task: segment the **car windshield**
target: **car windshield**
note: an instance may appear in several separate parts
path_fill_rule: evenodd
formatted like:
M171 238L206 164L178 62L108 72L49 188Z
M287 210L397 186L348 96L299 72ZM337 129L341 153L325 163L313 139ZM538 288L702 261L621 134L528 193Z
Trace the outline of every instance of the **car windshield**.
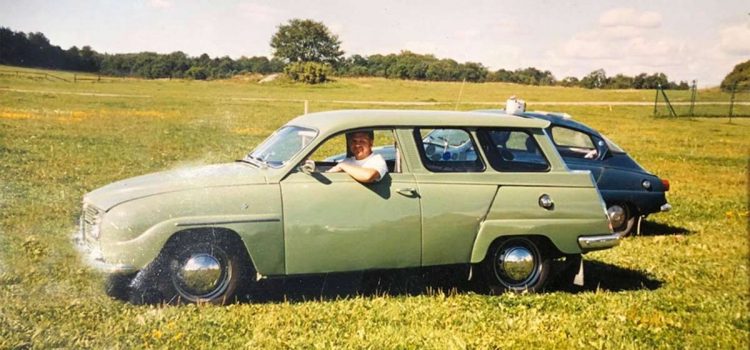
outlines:
M317 131L310 129L294 126L284 126L275 132L254 150L246 156L245 160L254 164L261 163L274 168L280 167L287 163L290 159L311 142L317 135Z

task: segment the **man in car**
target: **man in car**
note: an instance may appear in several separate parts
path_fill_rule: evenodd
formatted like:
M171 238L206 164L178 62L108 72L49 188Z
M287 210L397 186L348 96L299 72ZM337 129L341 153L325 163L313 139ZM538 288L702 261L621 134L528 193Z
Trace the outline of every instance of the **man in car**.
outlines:
M345 172L357 181L363 183L373 183L382 179L388 171L386 163L384 159L381 155L372 153L372 147L374 139L374 132L370 130L368 131L357 131L349 134L347 138L348 148L352 156L346 158L335 166L331 168L328 172Z

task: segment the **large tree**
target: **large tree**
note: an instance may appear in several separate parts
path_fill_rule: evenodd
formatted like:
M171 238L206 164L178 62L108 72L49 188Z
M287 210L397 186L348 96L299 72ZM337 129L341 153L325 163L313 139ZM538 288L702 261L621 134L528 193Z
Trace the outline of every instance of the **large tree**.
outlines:
M288 63L293 62L320 62L332 64L338 63L344 53L340 48L341 43L336 35L332 34L326 26L322 23L307 19L292 19L286 24L278 26L278 30L273 36L271 40L271 46L274 50L273 56Z
M725 77L721 83L721 88L724 90L732 90L735 85L739 88L745 89L750 87L750 60L737 64L732 71Z

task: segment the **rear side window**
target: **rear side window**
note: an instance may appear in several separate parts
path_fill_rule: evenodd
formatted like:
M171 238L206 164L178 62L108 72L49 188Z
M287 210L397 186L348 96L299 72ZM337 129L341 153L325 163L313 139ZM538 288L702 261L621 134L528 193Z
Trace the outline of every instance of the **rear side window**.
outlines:
M476 146L472 139L470 134L466 130L454 128L436 129L425 129L419 128L415 130L414 134L420 153L421 158L424 165L428 170L435 172L479 172L484 171L485 167L476 150Z
M575 130L563 127L556 126L551 128L551 136L560 154L564 157L569 157L589 159L594 159L599 156L598 151L592 139L588 134Z
M479 131L480 141L490 164L494 170L505 172L545 172L549 170L549 163L541 151L536 141L532 135L523 130L493 129L483 129Z

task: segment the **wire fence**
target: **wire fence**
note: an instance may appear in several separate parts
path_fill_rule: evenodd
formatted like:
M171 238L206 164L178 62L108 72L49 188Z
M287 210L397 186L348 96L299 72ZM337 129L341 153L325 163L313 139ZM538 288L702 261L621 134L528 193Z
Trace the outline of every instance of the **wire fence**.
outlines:
M121 80L121 79L109 77L104 77L100 75L80 74L61 72L58 74L53 74L45 72L37 72L22 70L4 70L0 69L0 76L7 76L30 79L33 80L40 80L59 81L72 83L85 82L104 82Z
M696 90L695 85L689 90L676 91L658 88L655 92L653 115L663 117L715 117L730 118L750 118L750 86L740 87L736 85L729 91L723 91L718 88L705 90Z

